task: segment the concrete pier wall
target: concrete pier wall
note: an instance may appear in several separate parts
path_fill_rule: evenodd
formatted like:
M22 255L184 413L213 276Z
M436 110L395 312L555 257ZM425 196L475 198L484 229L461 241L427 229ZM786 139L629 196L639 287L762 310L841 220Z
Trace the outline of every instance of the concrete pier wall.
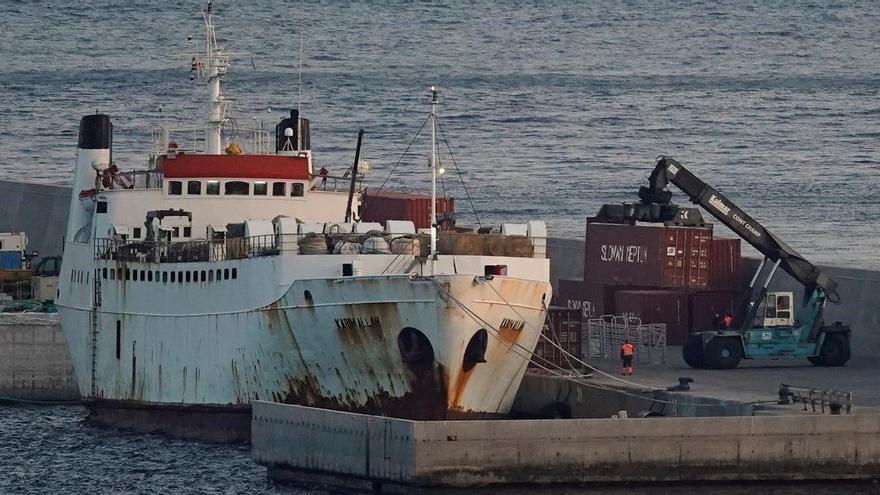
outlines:
M515 483L559 483L640 481L866 479L880 476L880 416L808 416L679 418L417 422L263 402L253 403L252 434L252 454L257 463L287 470L304 470L345 475L385 482L431 486L472 486Z
M57 314L0 313L0 397L29 400L66 401L79 399L79 393L74 376L66 340L63 335Z

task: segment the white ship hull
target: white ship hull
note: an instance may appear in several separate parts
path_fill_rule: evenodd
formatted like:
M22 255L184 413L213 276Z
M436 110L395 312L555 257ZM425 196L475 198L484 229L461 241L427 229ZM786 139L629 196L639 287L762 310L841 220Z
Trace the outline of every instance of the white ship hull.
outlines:
M253 400L270 400L418 419L442 419L506 414L509 410L544 321L551 288L547 282L510 277L487 278L468 273L422 277L404 274L300 279L282 282L288 272L328 271L320 263L342 264L341 256L283 255L222 263L184 263L169 266L196 278L203 268L238 267L236 280L167 283L159 281L169 265L95 261L98 289L80 275L67 273L67 277L84 282L71 284L59 308L81 391L86 398L130 407L209 406L246 406ZM429 340L433 357L428 366L412 365L401 348L400 335L405 328L416 328ZM441 256L438 266L475 261L480 265L497 262L534 265L539 274L547 268L547 260ZM487 333L484 361L467 368L465 354L468 343L481 328ZM364 256L363 263L404 267L421 266L414 256ZM104 268L118 271L123 266L143 279L145 273L155 272L154 280L109 279Z

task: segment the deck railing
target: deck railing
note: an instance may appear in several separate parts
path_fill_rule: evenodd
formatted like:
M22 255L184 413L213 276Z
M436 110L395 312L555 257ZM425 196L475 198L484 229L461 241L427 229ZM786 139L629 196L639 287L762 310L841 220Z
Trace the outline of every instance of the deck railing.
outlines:
M95 240L94 258L100 260L111 260L127 262L169 263L219 261L273 256L285 251L307 254L401 254L428 257L430 246L430 235L426 233L412 234L398 234L376 231L367 233L323 232L295 234L272 234L209 240L171 241L167 240L153 241L116 238L99 238ZM534 239L515 236L508 237L495 234L463 234L440 232L438 250L440 254L475 255L517 257L533 257L531 243Z
M370 237L381 237L389 246L392 240L403 237L411 237L419 240L419 244L427 246L428 235L387 234L327 233L305 233L301 234L273 234L210 240L170 241L155 241L101 238L95 240L95 259L135 262L160 263L169 263L219 261L262 257L277 255L284 251L291 251L306 254L329 254L338 243L354 243L353 249L362 244ZM367 254L382 254L381 244L379 250L374 250L364 247L362 253Z
M181 151L189 153L204 153L206 149L206 129L201 127L175 127L173 128L161 128L152 131L151 141L152 145L151 150L152 154L157 156L168 152L171 145L177 151ZM235 130L232 140L240 145L243 152L249 154L262 154L270 152L271 148L270 132L263 129L240 128Z

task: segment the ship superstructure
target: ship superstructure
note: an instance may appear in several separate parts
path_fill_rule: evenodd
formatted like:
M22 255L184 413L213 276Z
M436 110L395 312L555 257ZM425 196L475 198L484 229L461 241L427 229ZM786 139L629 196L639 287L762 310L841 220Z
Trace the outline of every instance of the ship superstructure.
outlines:
M430 229L418 229L407 219L379 224L353 221L361 201L349 186L362 178L355 172L344 178L314 171L308 121L294 111L277 125L274 133L240 129L228 137L229 109L219 84L229 65L228 55L216 45L210 3L205 12L206 52L191 62L209 86L209 114L204 128L184 129L159 126L146 171L122 172L113 161L111 119L103 114L87 115L80 123L75 180L57 301L81 393L96 411L211 411L246 410L251 400L269 400L422 419L504 415L509 409L542 328L551 295L544 223L536 221L505 225L503 233L438 232L434 210ZM437 90L432 91L432 126L436 123Z

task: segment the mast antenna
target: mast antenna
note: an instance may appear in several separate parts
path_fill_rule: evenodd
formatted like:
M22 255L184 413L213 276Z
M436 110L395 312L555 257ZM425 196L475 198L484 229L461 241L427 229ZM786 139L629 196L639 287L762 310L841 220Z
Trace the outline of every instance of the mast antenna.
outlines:
M298 74L299 83L298 88L298 112L301 117L302 114L302 92L303 70L304 48L304 27L305 27L302 2L302 0L299 2L300 8L300 46Z
M436 109L439 103L438 98L438 89L433 85L428 89L431 93L431 98L430 102L431 106L431 169L432 179L431 202L431 216L430 220L431 238L430 254L432 259L432 263L436 262L437 258L436 246L437 242L437 223L436 219L437 183L437 145L436 138L437 122ZM432 268L432 275L435 273Z
M229 53L218 47L213 19L213 0L208 0L203 11L203 18L205 25L205 55L193 57L193 70L197 71L206 80L209 90L209 100L208 127L206 131L206 154L220 154L222 146L221 127L228 111L228 104L222 94L221 79L226 75L229 65Z

